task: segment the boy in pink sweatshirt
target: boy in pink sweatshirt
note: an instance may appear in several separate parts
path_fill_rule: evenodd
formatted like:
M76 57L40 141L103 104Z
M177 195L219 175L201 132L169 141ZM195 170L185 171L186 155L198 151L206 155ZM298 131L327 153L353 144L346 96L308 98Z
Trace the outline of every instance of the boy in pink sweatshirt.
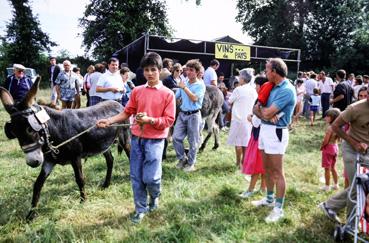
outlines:
M159 79L159 75L162 67L162 59L157 53L149 52L142 58L141 63L147 83L137 87L132 91L130 99L123 112L115 116L97 121L97 126L102 128L107 127L112 124L121 122L127 119L133 114L135 117L135 122L132 126L131 130L132 134L130 160L130 175L134 197L135 208L135 212L131 220L135 223L140 223L146 213L151 212L158 207L161 185L162 168L161 164L164 145L164 141L168 134L169 128L173 125L175 118L175 100L173 92L169 89L165 87ZM148 194L150 199L147 205L147 200Z

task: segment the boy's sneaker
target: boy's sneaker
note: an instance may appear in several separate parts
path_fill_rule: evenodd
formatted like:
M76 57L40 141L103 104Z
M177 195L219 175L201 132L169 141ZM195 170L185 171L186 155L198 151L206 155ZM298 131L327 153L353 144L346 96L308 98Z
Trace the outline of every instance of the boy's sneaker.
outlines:
M159 205L159 197L158 197L154 199L152 198L150 198L149 206L148 211L151 212L156 211L154 210L158 209Z
M330 190L330 186L325 186L327 185L323 186L319 189L322 191L327 192Z
M196 171L195 170L195 166L193 163L192 165L186 164L183 169L183 171L188 172Z
M266 197L262 198L261 200L253 201L251 203L253 206L258 207L263 206L274 207L275 205L274 199L273 202L268 202Z
M183 169L187 163L187 159L183 159L181 160L176 164L176 168L181 169Z
M135 212L135 213L131 218L131 222L137 224L141 223L141 222L145 215L145 213L139 213Z
M283 209L276 207L274 207L270 214L265 218L265 222L268 223L274 223L278 221L284 217L284 214Z
M335 222L341 223L339 222L341 222L339 217L338 217L336 212L331 209L330 209L327 207L325 202L323 202L318 205L318 206L328 218Z
M256 193L253 191L246 191L242 193L238 196L244 199L246 199L254 195Z

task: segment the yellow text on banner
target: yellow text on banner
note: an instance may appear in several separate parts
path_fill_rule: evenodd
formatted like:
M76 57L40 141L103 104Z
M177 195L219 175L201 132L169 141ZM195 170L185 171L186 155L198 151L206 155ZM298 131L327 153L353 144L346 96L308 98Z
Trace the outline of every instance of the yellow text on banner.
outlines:
M251 51L249 46L232 44L228 43L215 43L215 58L218 59L240 60L245 61L250 61Z

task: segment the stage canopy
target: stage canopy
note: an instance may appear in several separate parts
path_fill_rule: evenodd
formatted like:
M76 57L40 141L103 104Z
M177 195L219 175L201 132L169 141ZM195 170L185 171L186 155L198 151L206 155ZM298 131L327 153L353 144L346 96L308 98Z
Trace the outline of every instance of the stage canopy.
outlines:
M233 64L239 62L244 62L247 64L257 61L261 61L273 57L280 57L285 61L295 63L298 71L300 62L300 49L296 49L275 47L251 45L245 45L229 36L225 36L211 41L206 41L158 36L144 34L139 38L114 53L113 56L118 57L121 62L127 63L130 69L135 72L139 66L140 60L145 53L152 51L159 53L164 58L170 58L184 64L190 59L200 59L205 68L207 68L211 60L215 58L219 60L221 65L218 72L223 72L227 78L232 75L233 68Z

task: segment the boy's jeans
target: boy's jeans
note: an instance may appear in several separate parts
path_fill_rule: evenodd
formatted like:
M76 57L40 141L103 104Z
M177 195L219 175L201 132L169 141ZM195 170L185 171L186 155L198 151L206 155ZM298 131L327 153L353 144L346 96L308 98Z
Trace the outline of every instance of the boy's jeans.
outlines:
M132 136L131 142L130 163L130 175L134 197L135 209L137 213L145 213L147 210L147 198L148 194L153 199L159 197L161 189L161 184L162 168L161 164L164 145L164 139L150 139L140 138L136 136Z
M178 160L183 160L186 156L184 146L184 139L187 135L189 144L189 151L187 155L188 159L188 165L192 165L196 163L196 158L197 150L199 146L200 142L200 133L201 121L202 121L200 112L195 113L190 115L185 115L184 113L180 112L177 119L174 129L173 136L173 144L176 154Z

